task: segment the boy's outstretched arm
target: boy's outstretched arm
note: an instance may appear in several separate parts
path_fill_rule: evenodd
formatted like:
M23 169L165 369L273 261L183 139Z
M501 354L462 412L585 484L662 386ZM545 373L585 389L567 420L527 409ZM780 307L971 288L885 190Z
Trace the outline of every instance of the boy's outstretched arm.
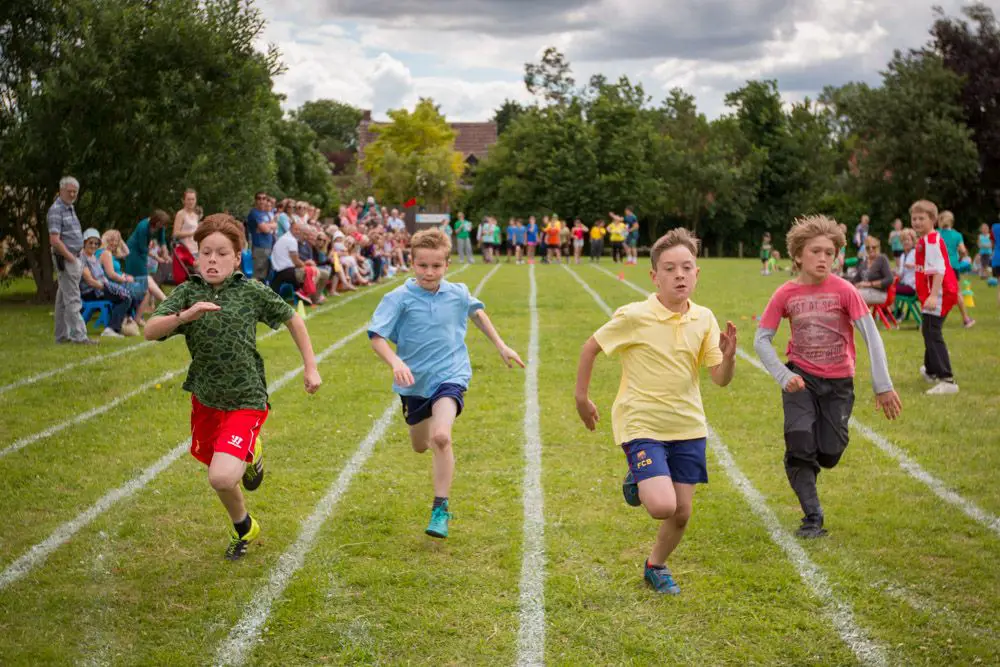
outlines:
M304 366L304 383L306 392L312 394L318 391L322 383L310 338L304 320L297 313L285 323L300 352Z
M891 420L895 419L901 412L901 402L893 387L889 373L884 346L871 313L866 313L864 316L854 321L854 325L864 340L869 353L871 367L873 388L876 395L876 407L882 410L886 417Z
M737 345L737 330L735 326L731 321L727 321L727 326L725 332L720 333L719 344L719 348L723 355L723 359L722 363L709 368L710 374L714 383L721 387L727 386L733 380L735 369L735 360Z
M395 352L386 339L375 334L370 334L370 340L372 348L382 361L389 365L392 370L395 383L401 387L407 387L414 384L415 380L410 369Z
M473 321L479 330L483 332L487 337L496 347L508 368L512 367L512 361L524 369L525 365L515 350L505 344L486 313L484 309L478 309L472 316Z
M589 387L596 358L602 350L596 339L592 336L583 345L578 365L578 370L575 391L575 400L578 413L585 426L591 431L595 430L599 417L597 407L589 398Z

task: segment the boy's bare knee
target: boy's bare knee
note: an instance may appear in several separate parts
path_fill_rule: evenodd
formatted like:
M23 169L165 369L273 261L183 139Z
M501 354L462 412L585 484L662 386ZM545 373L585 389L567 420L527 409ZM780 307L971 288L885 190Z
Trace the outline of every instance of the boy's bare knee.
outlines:
M213 489L217 491L227 491L233 489L240 481L242 475L236 476L232 473L228 471L218 471L209 469L209 482Z
M435 432L432 436L432 444L438 449L446 449L451 447L452 443L451 433L446 432Z
M676 504L658 500L656 501L648 501L644 502L644 506L651 518L658 520L664 520L669 519L675 515L676 511Z
M682 505L677 507L672 517L674 524L679 528L685 528L691 518L692 509L690 505Z
M419 441L411 440L411 445L413 449L416 453L423 453L428 450L430 445L428 441Z

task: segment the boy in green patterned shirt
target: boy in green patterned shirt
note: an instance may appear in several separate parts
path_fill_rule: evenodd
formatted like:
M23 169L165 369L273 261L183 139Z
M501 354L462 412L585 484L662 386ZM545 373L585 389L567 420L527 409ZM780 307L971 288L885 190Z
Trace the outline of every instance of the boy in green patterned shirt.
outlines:
M184 334L192 362L183 388L192 393L191 454L209 467L209 480L230 516L233 526L225 558L236 561L246 553L247 545L259 536L260 524L247 512L240 482L248 492L258 488L263 478L262 445L258 437L269 410L264 364L256 348L256 324L260 321L275 329L285 322L301 354L304 364L305 390L312 395L322 383L304 320L270 288L239 273L244 234L241 225L229 215L219 214L207 217L193 236L199 247L197 262L198 273L174 290L158 308L145 327L146 340L163 340L175 334Z

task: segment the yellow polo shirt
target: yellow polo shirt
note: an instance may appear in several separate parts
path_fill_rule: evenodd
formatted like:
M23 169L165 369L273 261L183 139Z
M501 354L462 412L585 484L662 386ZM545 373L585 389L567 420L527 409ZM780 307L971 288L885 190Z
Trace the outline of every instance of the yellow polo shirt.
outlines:
M610 241L613 243L618 242L622 242L625 240L625 236L627 232L627 226L622 222L616 222L609 224L607 228L610 236Z
M674 313L661 304L654 293L645 301L632 303L618 309L610 320L593 335L607 356L619 355L622 363L622 378L612 411L612 423L615 440L619 445L641 437L669 441L707 437L707 431L700 389L699 368L719 365L724 360L719 346L720 329L713 313L708 309L689 301L689 311L683 314Z
M596 226L596 225L590 228L590 238L593 240L600 240L605 236L607 232L605 228Z

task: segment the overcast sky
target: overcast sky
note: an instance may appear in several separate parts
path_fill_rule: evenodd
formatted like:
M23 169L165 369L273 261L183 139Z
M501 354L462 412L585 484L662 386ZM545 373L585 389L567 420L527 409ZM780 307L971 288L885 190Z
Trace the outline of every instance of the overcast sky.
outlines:
M569 57L578 84L601 72L613 80L622 74L643 85L656 102L677 85L694 94L702 111L712 118L725 112L724 95L750 78L776 78L786 101L812 97L826 85L858 80L876 83L893 50L919 47L927 41L935 3L954 16L963 3L955 0L465 0L257 0L268 22L264 40L279 47L287 72L276 80L276 90L287 96L286 109L312 99L333 98L373 110L377 119L393 108L413 107L418 97L433 97L450 120L487 121L505 98L530 100L522 82L524 62L536 61L547 46L556 46ZM990 0L987 4L1000 14L1000 0Z

